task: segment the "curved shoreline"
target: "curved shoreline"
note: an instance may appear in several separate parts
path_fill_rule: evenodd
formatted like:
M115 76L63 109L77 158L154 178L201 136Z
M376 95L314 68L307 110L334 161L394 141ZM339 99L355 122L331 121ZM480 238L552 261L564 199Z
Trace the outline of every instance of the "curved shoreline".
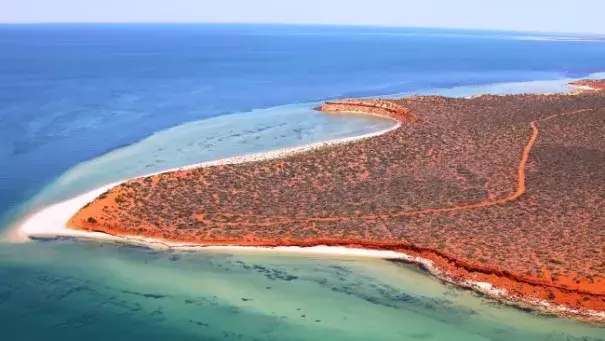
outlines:
M85 231L69 229L64 225L56 225L54 230L45 229L43 232L27 231L27 235L30 240L72 239L105 242L144 247L157 250L198 251L223 251L274 254L311 255L330 257L334 256L360 259L367 258L415 264L425 270L437 279L460 288L474 291L503 304L548 315L554 315L586 322L605 324L605 312L585 309L579 310L541 300L512 295L505 289L498 288L488 282L457 278L451 275L432 260L398 251L364 248L360 244L331 246L320 243L311 246L307 245L278 246L262 245L257 246L228 244L220 245L183 243L139 236L117 235L96 231ZM52 206L36 214L41 218L45 218L56 210L65 208L64 204L77 204L70 207L77 210L80 200L76 203L71 200ZM104 188L73 199L81 199L95 198ZM25 231L27 227L23 226Z
M401 260L418 264L440 279L458 286L471 289L508 304L537 310L546 313L598 322L605 322L605 312L589 310L578 310L540 300L525 298L509 294L505 289L499 289L488 283L466 279L454 278L432 260L392 250L378 250L370 248L357 248L360 244L344 244L338 246L306 245L273 247L269 245L249 246L221 245L211 245L171 242L158 239L133 236L108 234L104 232L92 232L70 229L65 225L77 211L107 190L128 180L124 180L98 188L72 199L48 207L29 217L19 228L29 239L46 238L59 238L63 237L109 241L158 248L185 250L218 249L235 250L243 250L259 252L283 252L362 257L366 257ZM360 136L315 143L308 145L206 162L171 169L140 176L138 178L175 171L219 165L259 161L288 156L332 145L350 142L384 134L399 128L401 124L400 120L386 115L355 110L339 111L339 113L353 112L390 118L398 123L392 127L378 132L366 134ZM38 227L50 221L54 226L47 228Z
M12 242L24 242L31 238L80 237L88 237L89 232L81 231L67 228L66 225L70 218L81 208L92 201L103 192L130 180L176 171L223 165L244 163L276 159L310 151L333 145L343 144L385 134L399 128L402 124L399 120L380 114L367 113L367 115L379 117L393 121L395 125L379 131L356 136L317 142L300 146L284 148L263 152L249 154L202 162L180 167L171 168L164 170L145 174L135 177L103 185L75 197L43 208L19 221L8 234L8 240ZM54 226L46 228L40 226L49 221L58 226ZM97 235L93 235L92 237L104 237ZM67 211L71 212L67 217ZM356 114L360 112L350 112Z

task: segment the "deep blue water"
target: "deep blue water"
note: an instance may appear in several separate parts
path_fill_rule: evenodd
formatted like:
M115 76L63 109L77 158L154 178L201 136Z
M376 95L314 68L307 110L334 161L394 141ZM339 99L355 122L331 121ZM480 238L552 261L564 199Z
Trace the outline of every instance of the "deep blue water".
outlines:
M467 95L482 91L559 90L565 79L605 71L605 41L572 41L578 37L493 31L256 25L0 25L0 234L24 214L16 208L48 204L110 181L189 163L383 129L386 123L355 117L330 117L310 110L314 102L337 97L384 95L415 92ZM136 340L447 340L605 340L605 329L564 320L541 317L515 310L440 283L416 269L379 261L203 252L197 253L161 252L123 246L75 241L54 241L13 244L0 242L0 340ZM481 86L485 84L531 81L548 80L554 81Z

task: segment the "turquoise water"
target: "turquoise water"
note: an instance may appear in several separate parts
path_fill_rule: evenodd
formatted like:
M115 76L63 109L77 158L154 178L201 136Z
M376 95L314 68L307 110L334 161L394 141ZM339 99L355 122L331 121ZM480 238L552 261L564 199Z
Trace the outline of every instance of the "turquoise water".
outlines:
M305 103L254 110L250 112L232 114L183 124L154 134L135 144L114 150L99 157L77 165L59 177L36 196L33 204L37 206L55 202L57 198L66 199L101 185L154 172L197 163L270 150L299 146L311 143L361 135L386 129L393 126L393 121L379 118L355 115L327 115L312 109L320 103Z
M0 340L495 340L605 340L605 328L521 311L441 283L413 266L366 259L217 251L192 252L160 252L137 247L71 240L8 242L16 226L33 211L111 182L161 170L209 160L363 134L388 128L393 122L371 117L327 115L311 110L322 99L349 96L436 94L470 96L480 93L562 92L568 77L580 77L604 69L605 43L530 40L519 33L349 28L226 26L12 26L0 26L0 221L4 238L0 243Z
M4 336L8 329L11 340L79 338L96 340L144 338L150 340L459 340L603 340L603 329L554 318L541 317L503 306L438 282L414 267L384 261L255 254L218 252L160 252L122 246L66 241L19 247L19 251L4 247L0 253L0 305Z

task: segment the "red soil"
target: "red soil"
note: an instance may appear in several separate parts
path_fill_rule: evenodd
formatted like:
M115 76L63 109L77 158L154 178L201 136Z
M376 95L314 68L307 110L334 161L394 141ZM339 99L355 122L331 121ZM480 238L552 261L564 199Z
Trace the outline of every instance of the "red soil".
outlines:
M343 99L345 100L333 101L329 101L315 109L326 112L353 112L370 113L389 117L402 122L415 122L417 118L409 109L392 101L377 99L373 100Z
M601 131L605 124L605 93L585 92L574 96L550 95L482 96L471 99L456 99L433 96L410 97L399 100L352 100L329 102L319 109L326 111L363 111L388 116L405 122L401 128L381 136L276 160L171 172L129 181L110 190L79 211L70 221L70 227L122 235L134 235L201 244L274 246L279 245L339 245L400 251L432 260L455 281L470 279L486 282L507 290L512 299L539 299L581 310L605 311L605 140Z
M569 85L573 86L584 87L588 87L594 90L605 90L605 80L579 80L581 81L577 81L569 83Z

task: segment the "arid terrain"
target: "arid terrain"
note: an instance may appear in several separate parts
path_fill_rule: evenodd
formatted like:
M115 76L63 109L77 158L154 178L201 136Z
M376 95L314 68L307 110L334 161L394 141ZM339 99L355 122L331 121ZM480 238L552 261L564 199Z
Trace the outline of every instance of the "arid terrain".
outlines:
M395 100L346 100L327 103L318 109L328 112L362 111L391 117L404 122L400 128L379 136L278 159L177 171L128 181L110 190L79 211L68 224L71 228L213 245L340 245L400 251L432 260L454 281L469 279L490 283L506 290L511 298L527 300L538 299L567 306L571 309L605 311L605 122L605 91L586 91L571 95L484 95L469 99L432 96L416 96Z

